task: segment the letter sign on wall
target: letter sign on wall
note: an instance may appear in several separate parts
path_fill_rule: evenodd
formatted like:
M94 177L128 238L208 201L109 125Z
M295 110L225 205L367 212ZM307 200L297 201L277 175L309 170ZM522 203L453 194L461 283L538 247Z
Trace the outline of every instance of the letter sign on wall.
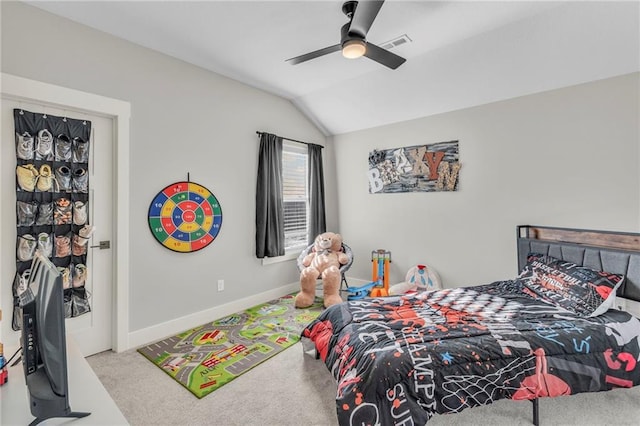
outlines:
M369 153L369 168L367 173L370 193L423 192L446 191L457 191L459 173L461 166L459 159L458 140L425 145L383 150L375 150Z

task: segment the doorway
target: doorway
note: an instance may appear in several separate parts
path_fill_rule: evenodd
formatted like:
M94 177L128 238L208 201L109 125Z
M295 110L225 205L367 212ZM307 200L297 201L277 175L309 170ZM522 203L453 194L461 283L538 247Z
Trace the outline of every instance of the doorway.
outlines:
M11 225L15 225L15 198L11 193L14 188L15 174L13 135L13 108L36 112L91 121L92 127L90 170L90 221L96 228L87 258L89 274L86 285L91 294L90 303L93 311L66 321L67 332L85 357L106 350L122 351L128 348L128 141L130 107L128 103L9 75L2 73L2 142L0 168L0 189L2 193L2 202L0 234L2 242L0 247L1 259L0 268L3 281L12 275L12 265L15 229ZM3 340L19 339L18 333L10 331L10 318L13 300L10 286L3 285L1 294L2 309L5 314L2 323ZM105 242L109 242L109 248L105 248Z

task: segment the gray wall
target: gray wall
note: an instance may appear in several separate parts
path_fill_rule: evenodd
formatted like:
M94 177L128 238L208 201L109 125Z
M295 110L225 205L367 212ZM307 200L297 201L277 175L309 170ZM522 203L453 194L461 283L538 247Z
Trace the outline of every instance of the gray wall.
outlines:
M516 276L515 227L519 224L528 224L614 230L637 231L639 220L639 73L619 77L366 130L334 137L339 187L339 219L344 240L354 249L357 257L350 272L359 278L371 275L370 251L384 247L392 252L391 283L402 281L408 269L417 263L427 263L439 271L446 287L479 284ZM458 139L462 166L458 192L375 194L368 194L367 165L368 153L373 150L427 144Z
M287 100L55 16L21 3L2 2L2 72L131 102L131 177L130 200L131 223L130 292L130 331L142 329L298 281L298 272L294 261L263 266L255 256L255 186L258 144L256 129L324 145L326 141L322 133ZM192 180L209 188L220 202L223 210L223 225L216 241L204 250L190 254L173 253L157 243L149 231L146 218L149 204L157 192L172 182L186 179L188 171ZM329 146L325 151L327 176L333 176L333 155ZM332 207L328 219L329 226L337 228L337 206ZM327 199L336 199L334 179L327 181ZM14 252L14 240L2 241L5 254ZM3 165L10 171L15 167L15 158L2 158ZM3 285L11 283L13 270L6 270L1 278ZM225 279L225 291L217 292L217 279ZM3 204L8 194L3 190Z

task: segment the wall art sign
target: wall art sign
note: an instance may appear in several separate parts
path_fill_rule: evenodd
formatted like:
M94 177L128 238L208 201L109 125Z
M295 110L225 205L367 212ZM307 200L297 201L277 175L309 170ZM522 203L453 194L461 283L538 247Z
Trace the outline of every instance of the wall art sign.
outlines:
M150 205L148 213L148 221L151 232L158 242L170 250L184 253L197 251L209 245L215 239L219 232L222 224L222 211L219 203L215 196L205 187L193 182L184 181L174 183L166 187L156 195Z
M368 177L370 193L424 192L447 191L457 191L460 167L458 141L449 141L425 145L419 145L400 148L381 150L375 150L369 153L369 162Z

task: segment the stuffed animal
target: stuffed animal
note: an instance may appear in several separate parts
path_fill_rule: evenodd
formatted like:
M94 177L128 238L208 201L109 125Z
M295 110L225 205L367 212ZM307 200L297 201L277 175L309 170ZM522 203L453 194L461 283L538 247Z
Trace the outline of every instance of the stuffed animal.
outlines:
M436 271L432 268L425 265L416 265L408 271L404 282L394 285L389 288L389 295L400 295L409 292L441 289L442 285L439 277Z
M314 245L309 254L305 256L302 262L302 270L300 276L300 281L301 291L296 295L294 304L298 308L304 308L312 305L314 301L315 295L316 279L322 279L323 286L324 306L326 307L343 302L339 292L341 277L340 267L348 262L348 257L342 250L342 237L338 234L331 232L326 232L315 237Z

